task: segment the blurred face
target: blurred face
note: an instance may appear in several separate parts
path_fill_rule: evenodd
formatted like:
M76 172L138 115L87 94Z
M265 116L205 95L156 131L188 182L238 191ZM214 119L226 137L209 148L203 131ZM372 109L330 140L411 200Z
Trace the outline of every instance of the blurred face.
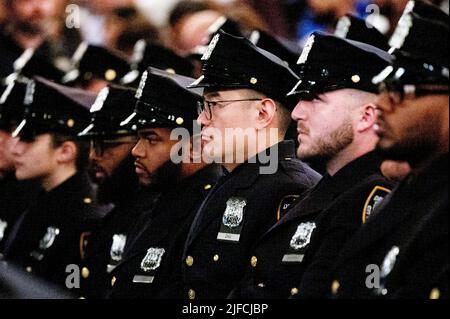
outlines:
M18 25L19 29L29 32L33 34L45 32L52 18L54 17L57 6L60 0L13 0L11 3L10 12L12 20Z
M250 90L231 90L229 91L221 91L206 93L204 97L205 103L204 109L200 114L197 121L202 127L201 137L203 153L207 156L223 162L227 159L233 159L233 155L240 154L244 154L248 148L248 143L256 142L244 137L246 132L256 132L256 126L255 121L258 117L259 113L256 107L251 107L260 101ZM237 140L243 141L243 143L236 143Z
M123 137L111 140L102 140L92 141L90 153L91 169L94 179L98 183L102 183L106 178L111 177L113 173L120 165L131 153L131 151L136 143L136 137Z
M27 180L39 178L45 179L53 173L58 164L57 159L57 148L55 149L52 144L52 139L50 134L43 134L35 137L34 141L24 141L15 139L14 144L12 147L12 153L14 157L16 170L16 178L19 180Z
M178 141L174 141L170 140L171 129L165 128L156 128L154 129L140 130L137 143L133 149L132 154L136 159L135 163L137 175L141 184L148 185L155 183L158 171L167 163L170 162L171 151Z
M14 170L14 162L13 157L11 153L11 149L13 141L13 140L10 133L6 131L0 130L0 175L10 172Z
M352 116L346 103L346 95L343 90L318 95L313 101L300 101L294 110L292 114L293 119L297 122L298 138L300 145L298 151L298 155L300 159L308 161L327 161L333 158L338 154L349 146L354 141L354 132Z
M174 38L177 47L182 54L186 54L192 51L196 47L202 45L207 45L208 40L208 29L221 15L220 13L213 11L208 10L197 13L191 15L181 20L175 28L174 33Z
M410 96L406 96L402 99L393 99L391 93L385 92L380 95L377 105L378 118L375 130L380 138L378 148L391 158L398 160L406 160L413 163L421 160L422 157L434 154L442 149L448 148L448 145L442 145L443 137L447 135L448 139L448 110L449 100L448 95L431 95L419 97Z

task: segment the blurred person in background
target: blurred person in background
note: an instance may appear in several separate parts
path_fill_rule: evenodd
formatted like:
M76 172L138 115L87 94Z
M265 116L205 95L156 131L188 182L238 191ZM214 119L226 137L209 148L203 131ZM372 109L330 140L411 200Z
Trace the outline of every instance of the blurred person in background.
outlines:
M133 6L115 8L113 11L106 15L105 41L104 45L108 48L120 51L126 55L131 57L133 53L136 42L143 39L149 42L159 42L159 30L154 26Z
M15 1L9 0L1 0L4 12L4 19L3 24L0 28L0 57L1 61L0 68L0 78L4 78L14 71L13 64L22 54L24 50L29 48L38 49L39 55L46 56L50 56L50 47L48 42L46 41L53 27L54 18L56 11L56 0L45 0L41 1L35 0L19 0Z
M269 28L264 21L252 7L242 2L233 2L220 5L216 2L210 1L193 1L185 0L178 3L171 13L169 18L172 40L172 45L175 51L182 55L190 54L197 46L205 46L211 41L209 29L223 16L237 22L242 29L250 31L257 29L262 30L268 30Z

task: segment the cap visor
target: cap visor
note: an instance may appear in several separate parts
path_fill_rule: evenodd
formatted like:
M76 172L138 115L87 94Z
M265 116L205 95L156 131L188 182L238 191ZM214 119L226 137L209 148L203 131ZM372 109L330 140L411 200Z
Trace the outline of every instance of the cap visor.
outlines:
M25 118L19 125L16 129L12 134L12 137L15 138L19 137L21 133L24 129L27 123L27 121Z
M90 137L96 134L94 131L95 126L94 124L90 124L88 127L78 134L78 137L82 138L86 137Z

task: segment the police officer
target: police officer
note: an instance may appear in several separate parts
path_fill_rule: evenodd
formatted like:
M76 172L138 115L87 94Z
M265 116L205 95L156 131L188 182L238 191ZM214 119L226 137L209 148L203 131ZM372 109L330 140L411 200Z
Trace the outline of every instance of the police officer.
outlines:
M183 256L183 298L225 298L241 278L250 259L250 249L258 238L277 221L280 202L286 195L298 196L317 182L320 175L295 158L294 142L283 142L284 136L291 122L290 111L293 106L285 95L298 79L284 62L275 56L255 46L249 41L220 31L213 39L203 58L203 75L190 87L205 87L204 102L198 120L202 127L203 155L212 157L224 167L227 176L219 182L200 208L191 228Z
M127 235L138 218L140 212L150 206L156 194L146 191L139 185L139 181L135 172L134 159L130 152L137 142L135 132L119 125L123 119L134 111L136 90L114 85L110 85L101 91L91 109L92 120L90 125L79 134L79 138L88 139L91 143L90 158L91 166L90 170L93 180L98 184L97 197L98 203L104 205L113 204L113 208L102 221L98 228L94 230L89 238L85 251L81 270L82 280L82 292L84 298L101 298L110 285L111 279L110 273L121 260L127 239Z
M340 249L348 239L368 218L373 208L390 191L391 186L380 173L381 158L374 153L377 137L373 130L376 116L375 112L376 88L370 81L374 75L388 65L390 58L389 54L369 45L315 33L310 38L300 58L300 80L290 94L298 97L300 101L291 115L297 121L300 146L298 150L299 158L306 161L323 163L328 173L316 187L309 191L298 202L279 222L262 236L253 251L247 276L236 290L234 297L253 298L323 297L328 291L332 279L330 269Z
M71 264L79 265L81 260L80 247L84 234L91 230L91 225L97 217L92 205L93 201L92 189L85 170L88 160L88 145L75 140L77 133L89 123L90 117L88 106L92 104L95 97L84 92L60 86L39 77L28 83L24 101L25 107L25 116L13 134L17 139L12 147L16 170L16 179L21 180L37 179L43 190L29 209L18 218L5 242L4 253L6 260L16 263L27 271L64 287L66 280L66 267Z
M441 39L448 36L448 17L438 8L421 1L410 1L390 42L396 57L395 62L375 78L373 82L382 83L380 89L381 95L378 103L379 117L376 130L381 139L377 146L392 159L409 161L413 171L386 200L369 223L358 232L345 248L337 263L333 294L341 298L409 298L418 299L448 297L448 186L448 91L448 42ZM365 272L369 265L372 272Z
M0 252L1 254L3 240L7 235L17 217L24 212L35 196L39 189L39 187L35 181L23 181L19 182L15 177L15 173L14 160L11 151L11 147L14 141L11 135L11 133L21 120L24 112L24 106L23 102L26 90L26 83L15 81L8 86L0 98L0 208Z
M161 195L151 212L135 228L132 240L127 245L123 260L113 272L113 286L110 294L110 298L172 298L177 292L169 288L179 282L180 275L180 263L186 238L191 224L196 212L206 195L210 192L222 172L219 167L194 160L192 149L194 139L192 137L198 105L202 97L197 93L189 91L186 87L193 79L150 68L142 77L140 88L137 93L138 101L135 112L122 124L126 127L130 127L138 132L139 140L132 152L136 159L136 171L140 176L145 175L150 176L151 184L161 190ZM180 146L183 151L184 160L180 163L176 159ZM173 132L175 138L171 137L172 130L178 130ZM182 139L176 137L181 133Z
M119 52L115 51L99 46L91 45L86 42L82 42L78 47L71 60L71 70L64 75L61 80L63 84L82 88L97 94L105 87L109 84L121 84L120 79L130 72L130 65L125 56Z
M3 61L0 64L0 79L3 78L16 71L15 66L17 60L26 52L26 55L33 54L36 60L41 61L40 72L45 72L48 70L55 69L53 62L55 55L48 39L49 35L49 27L54 17L56 2L52 0L34 1L25 0L17 1L5 0L5 10L7 14L6 24L0 28L0 59ZM46 73L36 73L32 75L39 75L49 78Z

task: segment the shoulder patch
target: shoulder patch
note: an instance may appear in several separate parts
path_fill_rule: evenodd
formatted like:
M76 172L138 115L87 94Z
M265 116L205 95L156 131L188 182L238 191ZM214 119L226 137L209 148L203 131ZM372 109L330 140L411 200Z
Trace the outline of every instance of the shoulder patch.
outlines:
M295 205L298 201L300 197L299 195L288 195L283 198L280 203L277 214L277 221L281 220L288 212L291 208L295 206Z
M363 224L365 224L372 214L377 206L381 203L388 194L391 193L391 190L381 186L376 186L371 192L366 201L365 204L362 215L362 220Z

